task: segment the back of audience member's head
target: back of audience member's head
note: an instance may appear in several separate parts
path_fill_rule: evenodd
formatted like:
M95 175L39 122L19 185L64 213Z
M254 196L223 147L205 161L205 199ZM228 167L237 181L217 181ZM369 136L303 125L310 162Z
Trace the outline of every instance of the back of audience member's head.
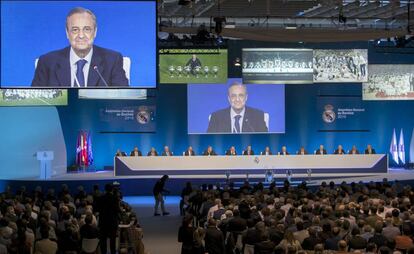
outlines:
M93 220L93 216L91 214L87 214L85 217L85 224L90 225L92 224Z
M304 225L302 221L300 220L296 222L296 227L298 231L300 231L304 229Z
M215 227L217 224L216 220L214 218L210 218L208 221L208 226L211 227Z
M376 252L376 248L377 248L375 243L371 242L367 244L366 248L366 252L376 253L374 252Z
M392 250L386 246L381 246L378 251L378 254L392 254Z
M392 251L394 251L396 248L396 241L393 239L388 239L386 243L386 246Z
M375 233L380 234L382 233L383 225L383 223L379 221L378 220L375 224L374 228L375 232Z
M338 243L338 251L346 252L348 248L347 242L344 240L340 240Z
M324 245L322 244L316 244L314 247L314 254L322 254L324 251Z

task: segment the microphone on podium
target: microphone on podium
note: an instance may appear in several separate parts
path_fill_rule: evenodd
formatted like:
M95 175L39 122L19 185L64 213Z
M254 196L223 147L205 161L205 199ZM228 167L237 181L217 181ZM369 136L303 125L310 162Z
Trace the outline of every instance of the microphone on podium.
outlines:
M93 68L96 72L107 88L109 85L108 84L103 77L100 72L97 66L95 65Z

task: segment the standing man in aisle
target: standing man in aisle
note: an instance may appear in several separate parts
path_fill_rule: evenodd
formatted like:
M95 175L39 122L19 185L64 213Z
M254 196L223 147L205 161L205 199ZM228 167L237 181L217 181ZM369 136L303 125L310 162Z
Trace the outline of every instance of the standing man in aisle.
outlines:
M154 216L160 216L160 213L158 213L158 208L160 204L161 206L162 215L170 215L168 214L170 213L166 212L164 204L164 198L163 193L169 193L169 191L164 188L165 186L166 181L170 178L169 177L168 175L164 175L158 180L154 186L153 190L154 200L155 198Z

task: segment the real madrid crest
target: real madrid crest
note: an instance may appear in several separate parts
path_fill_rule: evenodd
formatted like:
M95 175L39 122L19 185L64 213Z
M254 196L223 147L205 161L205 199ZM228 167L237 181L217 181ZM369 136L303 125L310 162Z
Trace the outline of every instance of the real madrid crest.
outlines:
M136 115L136 119L138 123L143 124L147 124L150 120L150 113L148 112L148 108L144 106L140 106L142 107L139 107L137 112Z
M327 123L331 123L335 121L336 117L336 115L334 111L333 112L334 107L332 105L328 104L324 106L324 112L322 113L322 117L323 121Z

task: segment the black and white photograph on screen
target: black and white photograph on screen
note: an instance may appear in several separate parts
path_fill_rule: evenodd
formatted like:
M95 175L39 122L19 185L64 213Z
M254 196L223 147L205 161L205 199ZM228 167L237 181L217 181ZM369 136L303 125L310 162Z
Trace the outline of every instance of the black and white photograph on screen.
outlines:
M319 83L355 82L366 82L368 78L368 54L366 49L344 49L340 50L314 50L313 63L314 72L313 75L313 81Z
M281 83L289 84L296 83L301 84L308 83L312 83L313 64L312 59L313 56L312 49L289 49L267 48L245 48L243 51L243 61L242 70L244 83L274 84Z
M67 105L67 89L1 89L0 106L25 106L48 105Z
M363 96L363 100L414 100L414 65L406 65L403 64L399 65L370 65L369 70L369 75L368 82L363 83L362 90Z

